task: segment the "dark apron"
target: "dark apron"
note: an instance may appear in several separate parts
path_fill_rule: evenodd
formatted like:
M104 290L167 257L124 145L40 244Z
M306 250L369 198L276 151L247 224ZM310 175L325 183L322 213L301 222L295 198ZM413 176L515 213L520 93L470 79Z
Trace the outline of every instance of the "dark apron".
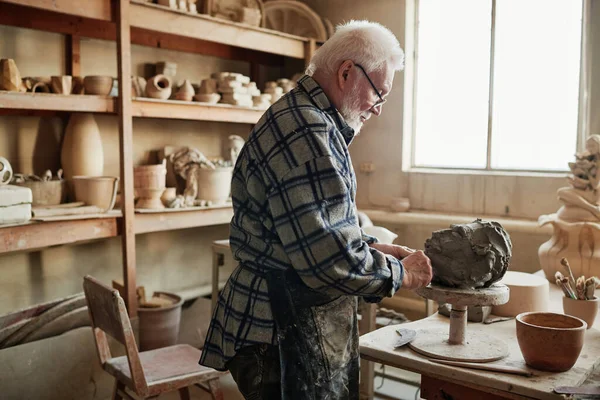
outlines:
M357 300L356 296L345 296L333 297L314 291L306 286L292 268L286 271L268 272L267 279L273 316L276 324L281 368L282 400L316 400L359 399L359 366L358 343Z

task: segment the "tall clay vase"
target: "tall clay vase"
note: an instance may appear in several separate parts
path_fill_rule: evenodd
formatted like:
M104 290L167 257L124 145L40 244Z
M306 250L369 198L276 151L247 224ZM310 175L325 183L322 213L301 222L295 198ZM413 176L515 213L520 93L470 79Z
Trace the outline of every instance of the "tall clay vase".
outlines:
M84 176L102 176L104 167L104 159L101 136L98 126L92 113L72 113L66 129L61 152L61 161L65 179L71 181L73 176L81 175Z
M546 277L551 283L555 283L554 276L557 270L566 275L565 269L560 262L563 257L567 259L575 277L583 275L587 277L594 276L600 276L600 223L590 222L572 222L564 221L552 214L548 216L542 216L539 221L542 226L548 223L553 225L553 235L551 239L541 245L538 250L539 261Z

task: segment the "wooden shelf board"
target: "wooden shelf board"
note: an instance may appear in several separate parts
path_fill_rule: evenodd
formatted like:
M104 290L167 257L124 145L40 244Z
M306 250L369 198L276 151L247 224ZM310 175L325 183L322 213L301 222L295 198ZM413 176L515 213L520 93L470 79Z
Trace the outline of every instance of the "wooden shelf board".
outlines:
M162 212L140 213L135 213L134 227L135 233L139 234L189 228L228 224L233 216L233 209L229 206L225 207L216 207L200 209L196 209L192 211L170 212Z
M65 95L46 93L25 93L4 91L0 91L0 115L5 110L9 113L13 114L18 111L29 115L33 111L43 111L87 112L104 113L115 113L115 98L111 97L92 95Z
M300 59L304 59L305 44L309 39L280 32L224 20L201 14L193 14L137 0L132 0L130 6L130 25L134 27L204 40Z
M162 100L147 98L133 98L132 111L134 117L159 118L179 119L228 122L254 124L258 121L265 111L263 110L240 107L223 104L211 104L195 102L189 102L173 100Z
M5 227L0 227L0 253L38 249L52 246L72 243L89 240L108 238L117 236L117 217L47 222L30 222L20 225L13 225Z
M63 14L108 21L112 21L111 2L106 0L88 0L84 1L62 0L1 0L1 2L13 4L19 6L27 7Z

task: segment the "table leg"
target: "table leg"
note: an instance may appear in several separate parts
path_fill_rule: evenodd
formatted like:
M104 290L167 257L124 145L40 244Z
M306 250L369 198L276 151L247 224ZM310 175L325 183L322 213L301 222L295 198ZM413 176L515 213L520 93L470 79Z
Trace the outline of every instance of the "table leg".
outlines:
M360 375L360 400L373 399L374 395L374 363L366 360L361 360ZM359 324L359 332L361 336L376 329L376 304L363 302L361 309L361 320Z

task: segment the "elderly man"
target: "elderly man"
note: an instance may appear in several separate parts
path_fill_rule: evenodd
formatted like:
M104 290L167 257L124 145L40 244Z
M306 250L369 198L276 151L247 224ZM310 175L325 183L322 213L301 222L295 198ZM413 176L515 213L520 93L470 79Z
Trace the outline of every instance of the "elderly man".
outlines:
M431 278L431 263L422 251L413 251L401 246L378 244L376 239L365 235L359 226L355 201L356 182L348 147L369 117L380 115L396 71L403 68L404 54L395 36L385 27L368 21L353 21L339 27L336 32L316 53L297 87L270 107L252 131L236 162L231 188L234 212L230 227L231 250L238 264L221 294L209 329L200 363L221 370L229 370L246 399L358 399L359 356L358 352L357 297L376 303L402 287L411 289L427 285Z

